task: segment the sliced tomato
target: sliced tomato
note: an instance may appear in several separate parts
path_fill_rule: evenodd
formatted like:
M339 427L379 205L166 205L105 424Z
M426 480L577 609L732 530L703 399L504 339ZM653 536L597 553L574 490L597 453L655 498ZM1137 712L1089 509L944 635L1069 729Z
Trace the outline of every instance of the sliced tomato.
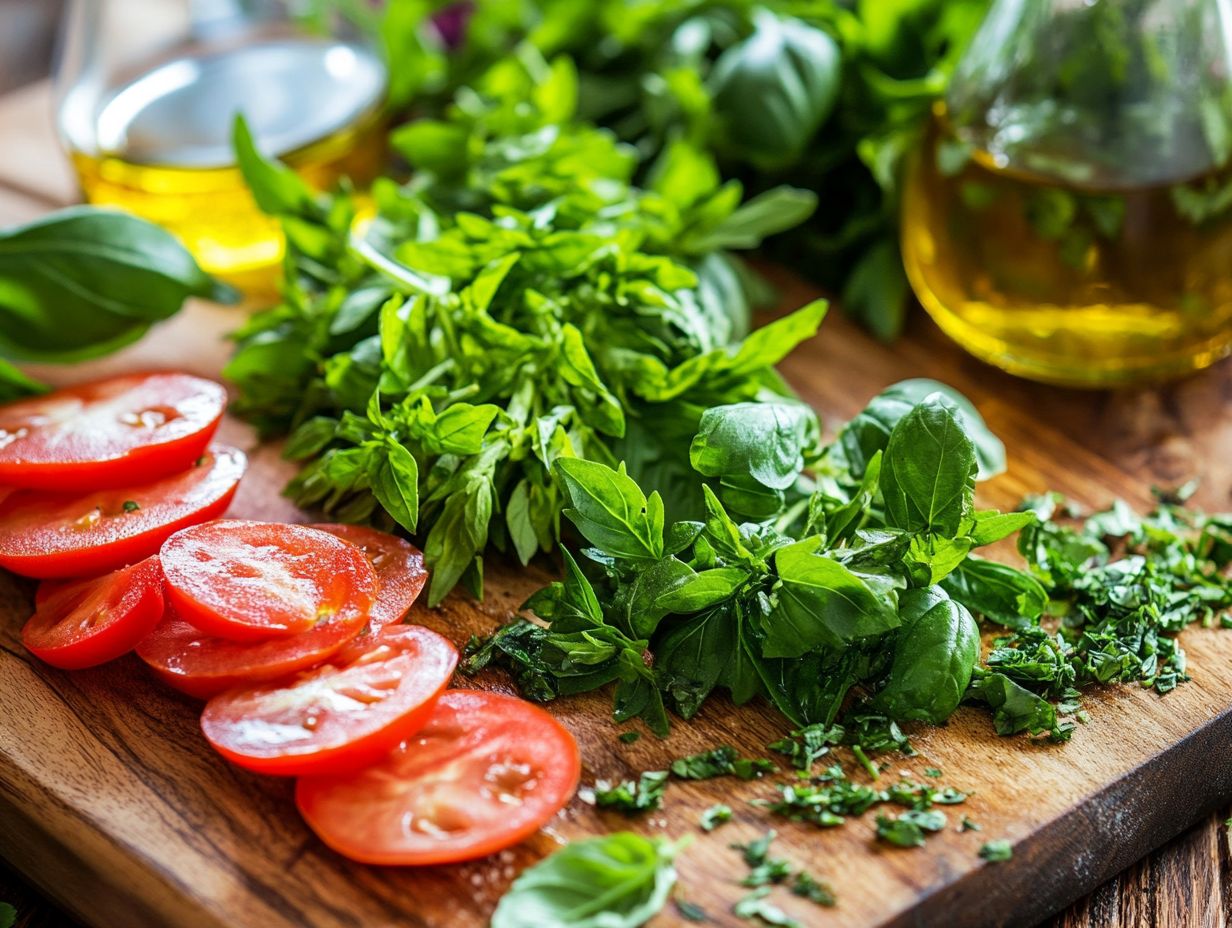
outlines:
M160 552L167 585L167 597L182 618L208 634L236 640L251 640L295 634L313 628L323 616L355 610L367 616L377 594L377 575L361 550L333 535L300 525L227 520L186 528L167 539Z
M207 699L229 689L278 679L311 667L327 659L366 628L366 615L361 612L348 611L326 616L311 630L292 636L245 642L211 636L182 619L168 601L162 622L136 647L136 653L167 684L192 696Z
M101 574L156 554L166 538L181 528L219 517L228 507L246 467L246 455L235 449L216 445L185 471L149 483L79 495L32 490L16 493L0 504L0 566L19 574L39 578L77 577Z
M357 769L379 760L425 725L436 701L449 682L458 658L456 648L443 637L421 626L395 625L354 639L323 664L288 680L225 692L209 701L201 718L202 731L216 750L235 763L261 773L283 775L318 774Z
M421 865L449 863L483 857L523 841L550 820L574 795L580 776L580 752L571 734L546 712L514 696L454 689L442 695L425 727L378 763L354 774L302 778L297 783L296 802L307 823L330 848L358 862L382 865Z
M365 555L375 570L378 581L377 598L370 611L370 622L374 628L403 620L424 587L427 577L422 553L407 541L391 534L368 527L335 523L317 524L310 527L333 534L359 548Z
M181 373L148 373L107 378L0 406L0 483L62 492L87 491L145 483L186 468L202 454L219 424L226 402L225 388L211 381Z
M29 651L45 662L66 669L80 669L104 663L129 652L157 625L163 614L162 573L157 557L151 557L140 563L101 577L64 584L40 603L22 631L22 642Z

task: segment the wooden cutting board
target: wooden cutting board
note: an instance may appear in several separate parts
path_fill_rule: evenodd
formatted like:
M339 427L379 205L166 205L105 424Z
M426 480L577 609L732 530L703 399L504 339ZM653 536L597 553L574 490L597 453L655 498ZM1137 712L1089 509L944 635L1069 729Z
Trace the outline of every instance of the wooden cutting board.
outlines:
M807 926L1026 925L1064 906L1232 796L1232 633L1197 629L1183 635L1194 680L1164 698L1133 688L1108 688L1091 701L1091 721L1064 747L995 737L986 714L963 708L946 727L912 731L920 758L890 764L894 772L941 768L944 782L974 794L966 805L951 810L952 827L964 813L984 827L981 833L946 829L921 850L888 849L873 842L871 816L827 831L769 818L749 802L774 795L773 781L671 783L664 809L634 822L576 800L536 838L491 860L432 870L383 869L350 864L327 849L298 821L288 781L257 777L230 766L210 751L197 730L198 704L158 686L134 658L73 675L47 668L25 654L17 634L30 609L31 585L0 573L0 854L85 922L103 928L312 928L480 925L517 872L568 840L625 828L696 840L681 856L679 896L700 905L716 925L741 925L730 913L745 868L729 845L777 828L776 851L834 885L840 905L824 911L779 889L774 900ZM1053 487L1093 506L1119 496L1145 506L1151 484L1172 485L1197 474L1205 480L1197 501L1211 508L1227 506L1232 479L1232 413L1226 409L1232 382L1227 364L1167 389L1098 394L1044 388L1013 380L966 357L921 317L894 347L879 345L837 315L783 366L788 379L830 422L842 422L893 380L934 376L968 393L1009 448L1010 472L981 488L981 503L1008 508L1027 493ZM765 706L737 708L718 698L663 743L648 734L630 746L617 741L607 693L560 701L553 708L583 746L585 785L662 768L675 757L727 742L757 757L785 725ZM0 224L23 219L71 196L48 127L45 88L0 105ZM228 351L222 336L239 318L237 311L196 304L139 345L101 363L38 372L59 383L144 367L176 367L215 377ZM545 573L495 567L483 604L457 596L438 610L417 609L416 619L460 643L505 621ZM291 469L238 422L228 420L221 437L250 451L252 466L231 513L248 518L307 520L277 494ZM718 800L736 809L736 821L707 836L696 827L699 812ZM986 865L975 852L989 838L1011 839L1016 853L1008 864ZM784 277L784 307L800 305L813 293ZM1214 925L1218 914L1198 900L1190 924ZM685 924L670 906L652 925ZM493 673L480 684L507 689L507 681Z

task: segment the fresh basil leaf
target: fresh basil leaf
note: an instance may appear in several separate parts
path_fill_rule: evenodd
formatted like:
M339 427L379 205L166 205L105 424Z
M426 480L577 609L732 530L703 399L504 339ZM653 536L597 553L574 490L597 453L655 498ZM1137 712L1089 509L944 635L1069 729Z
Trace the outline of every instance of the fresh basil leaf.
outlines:
M492 918L491 928L638 928L661 911L677 880L673 861L679 848L659 839L651 839L629 832L620 832L602 837L572 842L523 872L499 902Z
M408 532L414 532L417 524L419 507L418 466L413 455L403 446L392 440L388 440L374 449L369 459L369 481L373 493L386 511Z
M983 546L995 543L1019 531L1035 521L1035 515L1030 512L1022 512L1002 513L994 511L977 511L974 515L974 525L970 532L970 536L973 546Z
M726 148L765 171L795 161L831 111L838 96L842 58L837 45L827 33L797 18L781 17L767 9L754 8L751 36L725 50L717 60L707 80L717 119L723 127Z
M208 277L174 236L157 226L126 213L83 206L62 210L27 224L0 231L0 355L43 362L68 363L100 356L140 339L152 324L173 316L190 296L233 303L236 292ZM3 379L10 384L18 381L10 371Z
M817 427L815 417L809 408L799 403L775 402L750 402L710 408L703 412L698 429L690 448L690 461L695 470L706 476L717 477L732 475L751 477L765 487L782 490L795 483L804 465L804 452Z
M779 580L776 604L769 617L763 654L767 657L797 657L817 647L842 647L859 640L880 635L898 626L899 619L893 599L870 588L862 579L835 560L822 554L819 539L813 537L780 549L774 554Z
M661 596L654 605L668 613L685 614L703 611L732 597L752 576L748 570L736 567L725 567L706 570L694 574Z
M885 451L891 432L900 420L931 395L940 393L955 405L963 430L974 443L979 467L979 480L989 479L1005 470L1005 446L989 430L973 404L953 388L937 381L920 378L900 382L888 388L872 400L863 411L847 423L840 432L839 441L849 466L856 478L862 475L869 459L878 451Z
M908 531L935 533L947 538L956 538L964 521L971 516L977 467L974 446L957 418L957 407L942 395L933 394L917 405L897 422L889 437L881 464L880 481L888 525Z
M950 599L940 587L907 591L899 596L900 629L897 634L887 684L874 698L872 708L896 720L927 721L938 725L952 714L965 694L980 656L980 634L978 626L966 608Z
M1034 735L1048 734L1053 740L1068 740L1069 730L1059 725L1055 707L1044 699L1015 682L1003 673L989 673L972 686L970 695L989 706L993 711L994 726L997 734L1004 736L1024 732Z
M686 243L688 249L703 252L726 248L751 249L758 247L764 238L801 224L814 212L818 197L811 191L791 187L781 186L757 195L740 206L730 215L703 235Z
M687 564L672 555L658 560L638 571L630 583L617 594L616 611L624 617L626 626L634 636L648 638L653 634L659 623L669 612L676 611L666 600L670 599L670 594L697 575Z
M614 556L635 559L659 559L663 554L663 506L657 492L647 498L635 482L622 471L612 469L602 464L577 458L559 458L554 465L554 471L571 505L564 513L589 542Z
M989 620L1010 628L1017 628L1037 624L1049 601L1048 592L1035 577L1014 567L996 562L973 557L966 560L957 570L942 581L942 585L949 595L975 613Z
M316 217L321 211L317 196L299 175L276 159L264 157L258 150L253 136L243 116L237 113L234 121L232 139L238 166L259 208L269 216Z

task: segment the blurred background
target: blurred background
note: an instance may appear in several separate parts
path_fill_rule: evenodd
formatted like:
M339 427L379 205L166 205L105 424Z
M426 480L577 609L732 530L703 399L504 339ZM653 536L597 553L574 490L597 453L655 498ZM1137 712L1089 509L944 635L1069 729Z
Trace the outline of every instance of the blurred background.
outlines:
M62 0L0 0L0 93L4 93L49 74L56 24L63 8Z

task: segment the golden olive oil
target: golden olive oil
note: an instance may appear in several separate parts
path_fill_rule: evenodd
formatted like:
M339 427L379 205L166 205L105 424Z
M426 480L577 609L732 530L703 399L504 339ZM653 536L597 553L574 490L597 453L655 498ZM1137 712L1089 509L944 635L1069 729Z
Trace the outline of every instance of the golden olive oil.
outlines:
M946 138L941 120L909 169L903 200L902 248L907 271L918 298L942 329L975 355L1008 371L1043 381L1080 386L1103 386L1179 375L1211 364L1232 349L1232 172L1172 184L1126 189L1077 188L1003 169L986 153L966 151Z
M119 207L164 226L186 245L204 269L251 291L271 289L284 246L278 224L259 211L232 157L231 134L235 113L244 113L263 152L278 156L318 189L328 189L345 175L361 186L378 174L385 159L383 118L384 68L367 49L335 41L289 38L258 42L206 56L172 58L112 91L91 114L91 125L62 125L85 198L92 203Z

